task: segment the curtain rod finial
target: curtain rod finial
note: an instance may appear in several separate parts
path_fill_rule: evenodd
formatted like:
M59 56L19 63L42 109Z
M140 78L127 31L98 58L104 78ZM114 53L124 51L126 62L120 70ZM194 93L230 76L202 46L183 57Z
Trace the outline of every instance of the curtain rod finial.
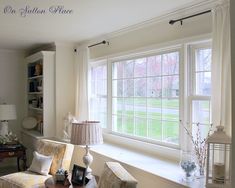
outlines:
M105 40L103 40L102 43L105 44L109 45L109 42Z
M169 23L170 24L172 25L176 22L174 20L170 20Z

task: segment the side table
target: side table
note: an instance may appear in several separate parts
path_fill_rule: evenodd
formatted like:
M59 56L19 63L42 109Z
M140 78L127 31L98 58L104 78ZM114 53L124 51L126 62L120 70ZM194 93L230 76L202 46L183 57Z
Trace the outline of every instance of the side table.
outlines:
M18 171L25 170L26 170L27 166L26 168L26 160L27 162L26 153L26 148L21 144L18 144L14 145L1 145L0 148L0 161L1 161L6 158L11 158L16 157L17 159L17 165ZM23 163L22 166L22 170L21 168L20 161L24 162Z
M97 184L96 180L98 180L98 176L93 176L91 180L89 180L89 182L85 185L84 186L72 185L72 184L68 187L69 186L65 186L61 183L57 183L54 178L55 177L52 177L48 178L45 182L45 187L47 188L97 188ZM71 183L71 176L69 176L69 180Z

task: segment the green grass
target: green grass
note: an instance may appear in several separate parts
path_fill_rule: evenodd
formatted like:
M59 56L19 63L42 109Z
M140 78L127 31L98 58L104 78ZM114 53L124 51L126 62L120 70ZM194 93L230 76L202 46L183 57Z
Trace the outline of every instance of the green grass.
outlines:
M115 123L117 126L116 128L117 132L120 132L132 135L151 138L151 139L162 140L168 139L169 140L176 140L178 139L179 129L179 122L177 121L163 121L159 120L142 118L131 116L118 116L117 118L117 122Z
M167 109L171 109L175 110L179 109L179 99L173 99L170 100L166 99L158 99L150 98L146 100L145 98L127 98L123 99L118 97L117 102L120 105L126 104L128 108L126 108L127 110L118 109L114 115L117 116L116 122L114 122L116 126L115 129L117 132L121 132L126 134L149 138L162 141L163 140L177 143L179 135L179 114L167 113L167 110L162 113L161 112L151 112L151 110L148 111L149 108ZM137 107L143 108L139 110ZM129 109L133 106L132 110Z
M175 110L179 109L179 99L170 99L148 98L149 99L143 98L117 98L116 102L121 106L127 106L126 109L118 109L114 115L117 116L117 120L115 123L117 132L125 133L126 134L149 138L161 141L166 141L176 143L178 143L179 133L179 112L175 114L164 111L164 109ZM209 106L209 102L202 102L202 110L208 110ZM150 109L152 108L162 109L162 111L152 112ZM136 107L142 108L141 110ZM131 106L133 108L130 110Z

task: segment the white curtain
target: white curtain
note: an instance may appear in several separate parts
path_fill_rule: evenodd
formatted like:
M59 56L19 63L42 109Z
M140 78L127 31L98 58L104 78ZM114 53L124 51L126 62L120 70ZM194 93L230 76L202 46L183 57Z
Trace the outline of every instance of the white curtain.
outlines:
M213 26L212 35L212 41L213 39L212 46L212 122L214 126L220 125L224 126L227 133L231 136L231 75L231 55L230 32L230 18L229 5L229 1L224 1L225 3L216 6L212 11Z
M76 86L76 95L75 114L78 119L79 120L83 121L85 120L89 120L89 48L87 47L82 46L78 48L77 51L75 62Z

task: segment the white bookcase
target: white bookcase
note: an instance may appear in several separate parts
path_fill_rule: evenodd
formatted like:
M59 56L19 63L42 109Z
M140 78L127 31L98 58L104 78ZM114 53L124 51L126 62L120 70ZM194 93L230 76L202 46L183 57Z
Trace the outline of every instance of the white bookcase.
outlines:
M30 130L22 130L30 135L35 135L35 137L41 136L46 137L54 137L56 132L55 121L55 52L49 51L41 51L30 56L26 58L27 89L26 93L27 111L27 116L31 117L35 117L37 120L37 126Z

